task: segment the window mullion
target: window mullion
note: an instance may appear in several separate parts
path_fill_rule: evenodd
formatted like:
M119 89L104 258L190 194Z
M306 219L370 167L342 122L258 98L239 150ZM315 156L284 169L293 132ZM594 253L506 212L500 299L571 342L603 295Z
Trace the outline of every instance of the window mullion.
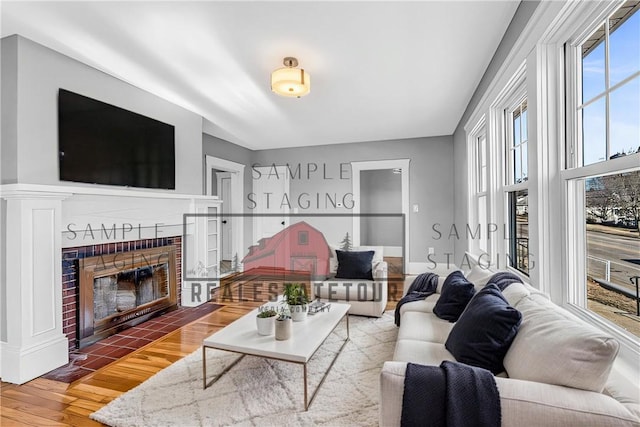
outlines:
M609 35L609 19L606 19L605 22L605 59L605 104L605 126L606 148L606 154L605 161L611 158L610 147L610 95L609 84L610 80L609 71L610 50Z

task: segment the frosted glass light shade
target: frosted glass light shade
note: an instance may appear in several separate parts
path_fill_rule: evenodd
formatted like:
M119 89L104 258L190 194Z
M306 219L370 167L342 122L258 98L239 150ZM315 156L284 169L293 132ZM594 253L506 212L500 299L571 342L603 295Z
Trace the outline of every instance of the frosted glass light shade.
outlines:
M287 67L273 71L271 77L271 87L272 91L281 96L294 97L300 97L306 95L310 92L310 75L302 69Z

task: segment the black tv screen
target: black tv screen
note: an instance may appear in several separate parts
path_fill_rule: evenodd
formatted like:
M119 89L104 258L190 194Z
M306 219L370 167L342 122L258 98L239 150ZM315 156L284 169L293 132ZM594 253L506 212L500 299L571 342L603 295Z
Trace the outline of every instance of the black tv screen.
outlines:
M59 152L60 180L65 181L160 189L175 189L175 161L174 126L144 116L106 103L62 89L60 89L58 99Z

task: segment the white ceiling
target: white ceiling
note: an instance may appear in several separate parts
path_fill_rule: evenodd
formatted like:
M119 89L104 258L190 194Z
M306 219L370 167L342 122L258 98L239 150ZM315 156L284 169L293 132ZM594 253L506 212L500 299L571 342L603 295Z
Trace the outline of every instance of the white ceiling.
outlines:
M206 132L252 149L259 149L431 136L452 134L502 37L518 5L518 1L392 2L217 2L3 2L1 34L5 36L17 33L113 75L203 116ZM302 98L284 98L271 93L269 85L270 71L280 67L284 56L295 56L312 78L311 94Z

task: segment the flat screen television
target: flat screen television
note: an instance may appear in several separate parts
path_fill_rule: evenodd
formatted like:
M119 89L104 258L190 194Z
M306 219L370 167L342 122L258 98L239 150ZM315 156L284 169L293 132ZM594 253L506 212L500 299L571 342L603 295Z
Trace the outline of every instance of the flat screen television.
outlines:
M78 94L60 88L58 96L59 166L60 180L66 181L158 189L175 189L175 130L173 126L127 110Z

